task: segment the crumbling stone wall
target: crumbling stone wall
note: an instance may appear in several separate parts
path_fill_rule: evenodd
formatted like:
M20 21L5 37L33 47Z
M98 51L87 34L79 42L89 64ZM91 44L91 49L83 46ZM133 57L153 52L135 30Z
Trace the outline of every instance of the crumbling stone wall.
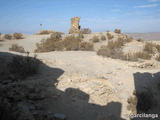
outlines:
M75 33L79 33L80 31L80 24L79 26L80 17L73 17L75 18L71 18L71 26L69 30L69 34Z

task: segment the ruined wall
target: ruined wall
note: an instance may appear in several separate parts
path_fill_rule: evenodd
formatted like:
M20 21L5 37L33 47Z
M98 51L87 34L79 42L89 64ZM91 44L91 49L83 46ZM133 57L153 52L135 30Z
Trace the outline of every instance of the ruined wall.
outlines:
M71 26L69 30L69 34L75 33L79 33L80 31L80 24L79 26L80 17L73 17L75 18L71 18Z

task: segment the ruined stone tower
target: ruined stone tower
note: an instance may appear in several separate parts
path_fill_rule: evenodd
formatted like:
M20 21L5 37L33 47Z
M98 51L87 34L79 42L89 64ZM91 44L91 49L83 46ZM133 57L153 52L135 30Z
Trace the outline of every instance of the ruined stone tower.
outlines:
M80 31L79 20L80 22L80 17L73 17L75 18L71 18L71 26L69 30L69 34L75 33L79 33Z

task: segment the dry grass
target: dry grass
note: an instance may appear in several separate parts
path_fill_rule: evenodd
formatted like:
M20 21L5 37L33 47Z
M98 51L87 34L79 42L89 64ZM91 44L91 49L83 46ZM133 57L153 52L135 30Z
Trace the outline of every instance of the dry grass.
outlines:
M5 39L11 40L12 39L12 35L10 34L5 34L4 36L4 40Z
M25 53L25 51L23 47L16 44L12 44L12 46L8 49L11 51L20 52L21 53Z
M91 41L95 43L100 41L98 36L94 35L96 36L92 36L94 37L90 40L93 40Z
M107 31L107 35L106 33L108 40L110 40L114 38L114 36L112 35L108 32Z
M114 32L118 34L121 34L121 30L119 29L115 29Z
M102 42L103 41L107 40L106 39L106 38L103 34L101 37Z
M23 39L23 34L19 33L14 33L13 36L15 39Z
M148 60L151 59L151 55L146 52L142 51L144 52L141 52L129 53L125 55L124 56L124 60L131 61L138 61L138 59L144 59Z

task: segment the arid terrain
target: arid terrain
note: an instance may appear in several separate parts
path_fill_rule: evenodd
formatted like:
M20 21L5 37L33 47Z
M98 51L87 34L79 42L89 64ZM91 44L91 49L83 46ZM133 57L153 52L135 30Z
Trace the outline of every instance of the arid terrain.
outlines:
M133 104L127 100L132 96L134 97L133 92L137 93L137 100L141 101L138 97L138 93L148 90L153 91L153 95L156 101L160 100L160 96L157 85L160 83L159 79L160 75L159 71L160 67L158 47L160 38L156 36L148 37L151 34L144 35L145 38L141 40L136 40L142 36L138 34L127 35L134 37L130 38L123 34L112 32L104 32L102 33L97 33L83 34L82 41L87 42L91 42L93 45L93 50L66 50L67 48L63 50L55 50L39 52L43 48L41 48L35 52L37 45L35 45L41 41L51 37L51 34L43 35L33 34L35 35L23 35L23 39L12 39L10 40L4 39L0 41L0 59L2 64L0 66L2 75L3 68L13 56L19 55L24 56L36 57L40 62L39 72L32 76L25 78L22 83L18 81L14 83L29 85L30 89L34 88L41 89L45 97L46 98L39 99L35 102L29 100L17 102L17 106L26 105L24 109L26 115L32 117L37 114L41 114L41 109L38 109L34 106L42 107L45 111L47 115L59 113L66 116L67 120L130 120L129 115L132 113L139 112L135 105L139 105L137 101L133 106L133 110L128 109L129 104ZM109 41L118 41L120 40L125 41L123 45L116 48L113 46L112 51L118 50L117 54L114 53L105 55L105 52L99 50L108 50L109 48L101 47L105 45L112 45ZM158 113L159 109L160 103L156 102L151 107L144 109L149 113ZM13 43L23 47L26 52L22 53L9 50ZM151 39L154 45L149 46L149 50L147 49L144 54L139 53L143 50L147 42L151 43ZM62 40L69 36L73 35L78 36L78 34L62 34ZM94 36L98 36L99 41L93 40ZM120 52L124 52L122 56L120 56ZM32 108L31 113L29 113L30 107ZM0 84L3 87L7 84ZM109 39L109 35L114 36ZM34 92L32 97L37 94ZM101 38L105 35L105 39ZM12 94L16 96L16 92ZM52 120L48 118L45 120ZM4 34L0 37L3 38ZM135 56L134 53L138 53ZM115 56L111 55L115 54Z

